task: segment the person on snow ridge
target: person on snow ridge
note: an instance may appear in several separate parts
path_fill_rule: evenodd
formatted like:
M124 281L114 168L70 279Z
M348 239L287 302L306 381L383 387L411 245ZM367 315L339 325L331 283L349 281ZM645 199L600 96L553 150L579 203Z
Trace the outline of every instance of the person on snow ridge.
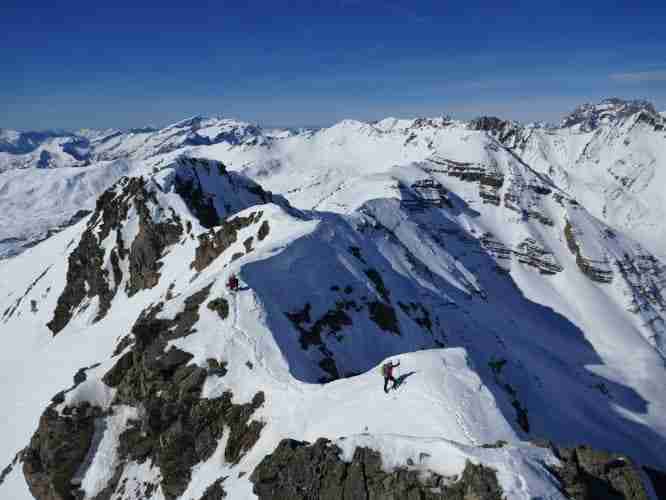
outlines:
M400 365L399 361L395 364L389 361L382 366L382 371L384 378L384 393L388 393L389 389L388 386L388 382L391 381L393 385L392 384L392 388L395 388L396 380L393 376L393 369Z
M239 287L239 281L235 274L234 276L233 273L229 278L227 284L228 289L232 291L237 291Z

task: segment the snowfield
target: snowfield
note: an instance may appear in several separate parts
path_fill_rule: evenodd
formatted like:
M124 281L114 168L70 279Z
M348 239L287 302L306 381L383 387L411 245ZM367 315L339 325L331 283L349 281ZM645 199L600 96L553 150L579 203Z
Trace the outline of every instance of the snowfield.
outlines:
M201 499L219 479L228 499L256 498L251 474L284 439L313 442L325 437L340 449L341 460L351 462L358 447L379 451L386 472L405 466L421 475L461 476L468 462L492 468L507 499L567 499L553 470L563 465L551 449L534 443L549 439L559 446L588 445L625 456L638 464L666 471L666 266L663 235L655 229L664 199L658 188L665 159L657 114L611 102L577 111L565 128L521 128L508 122L462 123L446 119L386 120L371 124L348 120L319 131L267 131L243 122L195 117L158 130L83 132L95 164L84 166L8 168L0 174L1 237L30 241L52 228L49 239L28 247L5 241L0 268L0 331L5 347L0 353L0 390L6 409L0 413L0 466L12 464L0 480L0 498L23 500L44 487L72 489L83 499ZM399 361L397 389L384 394L380 367L386 360ZM36 145L2 131L13 152ZM241 280L237 292L226 287L232 274ZM71 215L82 208L91 211L70 222ZM646 227L631 223L640 210ZM644 476L645 491L657 498Z

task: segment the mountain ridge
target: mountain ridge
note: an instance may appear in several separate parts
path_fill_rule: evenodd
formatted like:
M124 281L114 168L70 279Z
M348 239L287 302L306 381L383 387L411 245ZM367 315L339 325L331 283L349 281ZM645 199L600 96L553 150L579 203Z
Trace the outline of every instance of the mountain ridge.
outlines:
M389 121L377 127L351 122L314 132L258 141L252 128L231 131L195 117L135 149L139 156L95 195L89 214L20 254L0 262L0 328L12 347L0 352L0 393L15 404L13 414L6 416L2 462L12 463L0 481L0 491L14 499L150 499L271 498L268 487L288 488L289 467L275 478L270 471L313 454L350 477L349 488L363 487L387 495L418 488L422 480L441 495L473 477L512 498L563 497L588 486L585 473L609 491L635 492L636 498L655 498L646 475L666 469L663 383L666 367L666 266L662 258L623 228L610 225L567 187L528 154L532 138L501 119L480 119L472 127L442 120L433 125ZM594 146L595 140L655 137L654 125L639 119L640 111L615 126L575 134ZM400 357L400 389L384 395L378 365ZM352 480L358 467L366 467L383 486ZM191 126L210 131L211 143L198 144L189 136ZM238 292L225 286L233 274L241 280ZM613 452L589 451L582 443Z

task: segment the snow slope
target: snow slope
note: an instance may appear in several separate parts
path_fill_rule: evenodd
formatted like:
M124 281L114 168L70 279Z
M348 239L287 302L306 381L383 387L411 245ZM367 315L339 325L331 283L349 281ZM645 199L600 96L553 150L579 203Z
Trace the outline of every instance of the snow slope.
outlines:
M159 130L148 128L130 130L82 131L74 133L25 133L3 130L0 140L0 172L18 168L27 168L96 165L119 159L143 160L158 168L183 154L217 159L246 174L272 191L284 194L295 206L345 212L358 208L328 199L342 189L354 185L356 179L374 173L382 173L392 166L423 160L438 154L466 161L467 139L476 142L476 132L494 137L533 169L547 176L558 186L581 203L596 217L631 236L655 254L665 257L666 235L662 224L666 203L663 193L664 151L664 119L648 102L608 99L599 103L580 106L566 117L559 128L537 124L523 125L488 116L462 123L445 117L408 119L387 118L374 123L346 120L331 127L318 130L290 130L268 129L233 119L192 117ZM62 221L54 220L51 226L56 226ZM12 212L13 217L24 215Z
M623 230L663 258L666 254L666 235L662 221L666 213L666 202L663 189L666 178L666 122L648 103L607 100L595 106L589 106L584 113L576 112L563 122L572 126L555 129L529 129L521 131L522 138L514 146L516 152L529 165L548 176L593 213L613 227Z
M4 253L25 252L0 262L0 332L9 347L0 353L0 394L14 406L3 413L0 465L8 464L19 450L29 447L0 482L0 498L31 498L25 478L35 488L47 444L30 437L87 403L95 412L93 443L70 478L90 500L109 488L121 499L198 498L220 477L229 498L254 498L250 473L285 438L313 441L322 436L333 440L348 461L357 445L380 450L386 467L408 463L447 476L460 473L467 459L493 467L508 498L561 498L555 478L544 468L558 459L528 441L545 438L564 445L585 443L629 456L640 464L666 469L666 397L662 389L666 376L666 264L660 222L663 131L658 117L645 104L611 101L579 109L563 127L527 126L488 117L464 124L444 118L363 122L348 120L321 131L267 131L238 121L195 117L159 130L85 132L91 166L9 169L0 174ZM211 433L198 435L197 408L219 405L246 420L204 425ZM377 367L386 359L399 359L403 386L386 396ZM224 286L231 273L240 276L241 290L233 294ZM144 439L130 449L147 450L141 458L126 452L126 439ZM35 247L23 248L46 232L54 235ZM78 222L71 217L82 208L95 211ZM156 408L167 412L158 426L151 416ZM479 447L500 440L509 444L501 448Z
M459 473L466 458L496 468L504 491L512 498L559 497L556 482L542 464L557 462L550 452L527 443L530 438L548 438L560 443L587 443L625 454L642 463L665 468L666 444L663 331L663 264L630 238L610 228L482 131L443 130L437 156L400 166L380 165L332 191L322 202L320 185L298 195L312 207L345 207L343 213L300 210L215 161L181 157L154 170L150 161L117 183L98 200L94 214L14 258L0 262L0 330L11 346L0 354L1 394L15 406L4 415L2 460L8 463L28 442L50 397L71 385L71 376L81 367L86 378L50 406L56 416L85 401L98 409L94 450L73 477L87 499L122 484L122 498L135 498L151 484L149 498L197 498L220 476L230 498L254 498L249 473L283 439L333 438L348 455L357 444L381 450L387 467L426 452L431 457L424 468L446 475ZM162 366L184 352L186 372L202 374L196 400L246 406L260 430L248 447L232 453L238 427L224 427L209 452L197 452L185 483L173 482L164 460L177 426L161 431L144 461L123 454L120 441L155 408L186 404L165 399L179 382L163 367L163 388L134 399L134 375L122 363L141 358L145 366ZM401 359L402 388L385 396L377 367L386 357ZM3 497L31 498L19 462L0 486ZM277 183L300 178L284 166L265 176ZM231 273L239 274L242 289L234 294L224 286ZM505 439L509 447L487 450L478 445ZM327 172L351 172L351 167L336 163Z
M106 162L89 167L64 167L56 169L15 169L0 173L0 259L8 257L37 242L67 223L79 211L92 209L98 196L118 179L132 171L132 163L123 159L111 162Z

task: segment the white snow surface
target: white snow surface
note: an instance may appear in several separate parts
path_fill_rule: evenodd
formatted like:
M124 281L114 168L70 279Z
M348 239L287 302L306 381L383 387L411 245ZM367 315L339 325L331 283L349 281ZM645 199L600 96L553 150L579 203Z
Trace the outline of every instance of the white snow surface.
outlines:
M117 361L111 354L142 312L157 302L165 302L160 318L173 318L185 307L186 298L210 285L208 299L200 306L196 332L169 343L194 355L190 363L205 367L209 357L228 362L226 376L208 375L201 397L214 399L231 390L234 403L247 403L261 390L266 401L251 417L265 423L259 440L236 465L224 462L226 431L212 457L194 467L184 499L197 498L220 476L230 499L252 498L251 470L285 438L312 441L329 437L348 460L357 445L379 450L387 468L413 461L422 473L459 474L466 460L494 467L507 498L562 498L545 466L556 458L527 440L546 437L562 444L586 443L627 455L641 463L666 469L666 383L664 328L664 241L657 228L638 230L628 222L635 202L650 225L666 205L658 188L665 159L658 133L631 117L588 133L565 129L535 128L521 149L508 149L491 134L447 119L415 120L388 119L372 124L349 120L320 131L269 133L236 121L195 117L160 130L88 135L105 162L90 167L7 170L0 174L0 200L8 228L35 223L32 212L71 214L75 207L94 208L94 198L122 175L144 175L153 196L150 217L160 221L174 214L193 228L162 254L159 284L129 297L125 290L130 268L124 260L118 290L105 317L95 322L99 297L86 297L64 329L54 336L47 327L67 279L68 259L90 220L85 219L0 264L0 333L6 344L0 355L0 393L8 406L0 415L0 464L3 468L29 442L44 408L56 393L72 386L72 375L85 366L87 380L65 395L64 406L86 401L115 412L98 420L95 451L79 474L87 499L102 490L118 461L116 439L139 409L113 403L114 393L100 379ZM221 217L229 220L261 213L220 256L199 273L191 268L200 236L208 232L175 189L178 180L198 181ZM332 311L343 310L347 318L338 330L328 325L320 331L320 344L305 345L292 315L307 310L310 319L300 325L307 330ZM128 463L121 474L131 492L160 481L158 466ZM0 486L0 498L31 499L18 463ZM403 386L387 395L377 368L385 359L399 360ZM128 249L138 234L138 215L132 207L123 221L120 237ZM610 186L605 166L632 178L637 191ZM393 308L394 323L382 326L371 313L376 302ZM583 273L578 258L613 277L609 282L595 281ZM223 320L205 304L218 296L229 301L229 316ZM450 174L458 166L495 180L481 181ZM114 233L101 243L106 268L116 240ZM232 272L241 278L241 290L234 295L224 285ZM320 362L330 357L341 379L320 385L332 375ZM536 268L524 249L537 248L545 268ZM239 172L258 182L275 196L261 195ZM529 429L520 424L518 407L527 410ZM506 446L489 450L478 445L506 440ZM260 240L257 231L264 221L271 230ZM232 175L221 173L215 160L223 161ZM114 152L134 159L111 162ZM577 256L566 238L575 235ZM151 499L164 498L158 487Z

